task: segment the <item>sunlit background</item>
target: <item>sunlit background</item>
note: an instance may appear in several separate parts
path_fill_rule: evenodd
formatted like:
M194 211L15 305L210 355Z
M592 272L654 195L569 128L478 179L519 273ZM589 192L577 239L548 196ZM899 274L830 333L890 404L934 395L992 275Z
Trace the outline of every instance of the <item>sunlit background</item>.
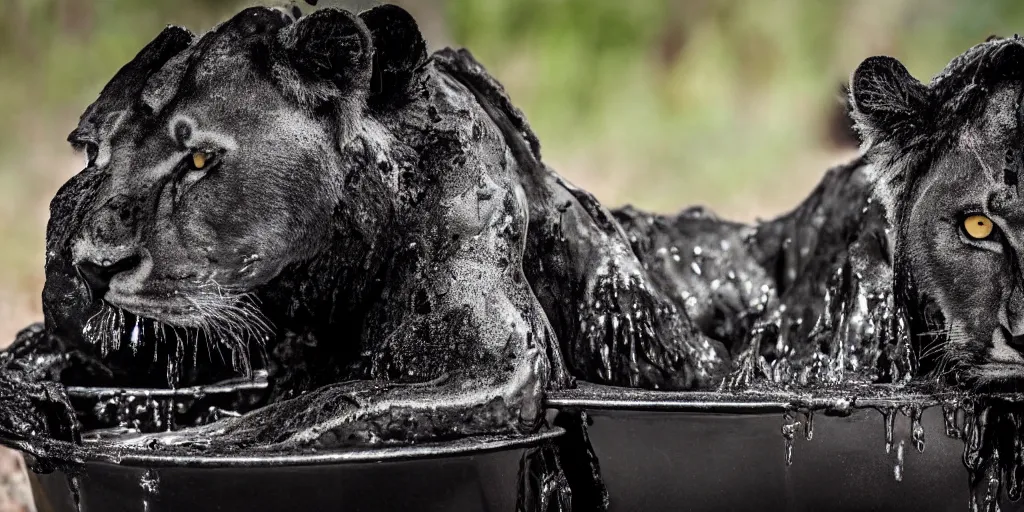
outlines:
M632 204L666 213L692 203L705 203L724 216L747 220L774 215L794 206L814 185L824 169L853 154L840 101L841 85L862 58L880 53L899 57L916 76L926 80L955 55L993 33L1008 35L1024 26L1024 1L853 0L402 0L401 4L416 16L432 48L454 45L467 47L502 81L540 136L546 161L575 183L589 189L608 205ZM82 157L73 154L64 141L83 108L90 103L106 80L167 24L180 24L200 32L251 2L222 0L5 0L0 5L0 347L24 324L40 319L44 233L48 202L58 186L81 167ZM374 3L349 1L339 3L358 10ZM321 0L320 6L340 4Z

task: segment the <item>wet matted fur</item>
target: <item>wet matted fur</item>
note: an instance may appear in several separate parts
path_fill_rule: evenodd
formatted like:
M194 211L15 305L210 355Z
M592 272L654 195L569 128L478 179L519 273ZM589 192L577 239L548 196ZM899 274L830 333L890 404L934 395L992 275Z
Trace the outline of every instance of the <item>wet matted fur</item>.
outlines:
M572 375L612 384L683 389L712 385L725 374L724 346L702 335L679 307L651 282L620 224L592 196L568 184L541 162L537 139L497 82L465 51L443 50L429 56L413 19L398 7L383 6L358 14L324 8L297 20L277 9L249 8L201 37L170 26L111 80L68 139L88 155L88 166L61 189L53 201L47 239L47 280L44 292L45 329L28 332L12 349L22 356L59 353L42 372L67 385L185 386L266 369L273 387L267 405L253 413L196 430L192 438L231 445L322 445L531 431L542 420L542 392L571 384Z

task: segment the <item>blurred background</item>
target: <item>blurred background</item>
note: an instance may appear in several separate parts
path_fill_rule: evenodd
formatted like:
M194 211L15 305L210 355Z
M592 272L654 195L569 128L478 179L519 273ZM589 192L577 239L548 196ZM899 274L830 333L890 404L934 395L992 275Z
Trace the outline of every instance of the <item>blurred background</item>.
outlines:
M928 79L961 51L993 34L1008 35L1024 26L1024 3L1017 0L964 1L938 0L400 0L417 18L432 48L454 45L468 47L507 88L514 102L524 110L542 142L545 160L576 184L590 190L610 207L627 203L667 213L694 202L709 205L721 215L747 221L778 214L795 205L812 188L826 168L856 153L841 102L840 86L863 58L881 53L898 57L920 79ZM64 139L107 79L167 24L180 24L200 33L244 6L263 2L225 0L5 0L0 5L0 347L7 343L21 327L40 318L44 233L49 200L61 183L81 168L82 157L72 153ZM363 9L375 2L323 0L318 4Z

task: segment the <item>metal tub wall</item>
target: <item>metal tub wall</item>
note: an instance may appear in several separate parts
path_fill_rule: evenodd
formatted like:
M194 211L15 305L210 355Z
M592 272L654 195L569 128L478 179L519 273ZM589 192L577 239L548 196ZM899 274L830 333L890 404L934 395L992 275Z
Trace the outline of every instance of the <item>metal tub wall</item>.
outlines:
M827 416L820 411L813 415L812 440L806 440L802 424L795 429L791 465L786 465L783 411L763 412L779 404L719 404L707 408L678 394L626 390L584 385L583 391L552 399L562 409L586 410L590 420L588 431L610 499L612 512L637 511L718 511L725 510L864 511L877 510L965 512L969 506L968 474L963 464L964 442L946 436L941 406L926 408L922 418L926 444L919 454L911 440L911 419L901 415L896 416L891 453L885 451L885 421L881 411L869 408L855 409L846 417ZM894 473L901 441L903 445L902 481L897 481ZM1002 510L1024 510L1024 502L1003 501ZM793 420L804 422L807 416L794 413ZM735 414L697 409L736 410ZM629 398L607 399L617 395Z
M589 419L588 434L610 497L611 511L742 510L896 510L961 511L969 509L968 475L962 461L963 441L946 436L941 407L927 407L922 415L926 447L919 453L912 442L910 418L897 414L891 451L887 453L885 419L880 410L852 406L843 417L815 413L811 440L806 439L803 424L793 429L792 464L787 465L782 412L793 407L787 402L761 397L752 401L726 394L673 393L613 388L582 383L579 389L549 395L548 406L567 412L586 411ZM319 510L516 511L521 467L524 458L562 433L559 428L527 438L483 438L409 447L328 453L272 458L200 458L185 460L144 456L123 457L119 464L98 460L88 463L78 478L82 510L251 510ZM77 510L66 474L36 475L37 502L41 512ZM1003 502L1002 510L1024 510L1024 503ZM901 481L894 478L902 445ZM798 412L789 421L806 422L807 415Z
M799 430L794 443L792 465L786 466L780 414L730 414L609 410L591 409L590 436L610 495L611 511L740 510L801 510L818 511L915 510L965 512L968 502L968 477L961 460L963 442L945 437L940 409L929 409L922 419L928 435L924 453L918 453L909 443L909 426L898 422L895 437L905 440L902 482L894 479L895 453L885 454L882 414L863 409L846 418L815 416L812 440L807 441Z
M218 511L233 510L258 511L303 510L388 511L516 511L520 464L525 456L560 433L556 430L528 438L513 440L459 441L409 449L376 450L306 457L173 460L123 460L120 464L89 462L77 479L80 490L80 509L76 507L67 475L60 472L35 476L34 491L39 512L114 511Z

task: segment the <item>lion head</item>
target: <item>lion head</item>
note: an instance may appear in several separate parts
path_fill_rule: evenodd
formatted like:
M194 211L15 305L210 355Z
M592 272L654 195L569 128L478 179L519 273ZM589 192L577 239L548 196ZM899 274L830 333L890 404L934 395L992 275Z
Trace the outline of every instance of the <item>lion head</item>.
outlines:
M926 85L913 78L902 64L890 57L873 57L863 62L851 77L852 114L863 138L866 155L871 164L877 194L886 206L888 219L893 228L895 289L899 291L909 318L910 335L920 357L922 368L979 386L1024 379L1024 275L1021 271L1024 252L1024 198L1020 183L1024 166L1024 42L1016 38L992 40L974 47L952 61L943 72Z
M414 152L395 133L429 117L426 112L408 114L421 86L414 76L426 61L426 47L410 15L395 6L382 6L357 15L338 9L323 9L297 19L279 9L249 8L199 38L178 27L169 27L119 71L84 114L68 140L88 156L87 168L62 188L51 205L45 298L48 327L71 340L83 338L101 346L105 356L154 337L195 345L203 342L230 349L237 369L250 370L248 352L291 318L298 324L311 317L337 318L356 309L379 275L394 212L412 202L418 194ZM399 122L399 110L414 121Z

